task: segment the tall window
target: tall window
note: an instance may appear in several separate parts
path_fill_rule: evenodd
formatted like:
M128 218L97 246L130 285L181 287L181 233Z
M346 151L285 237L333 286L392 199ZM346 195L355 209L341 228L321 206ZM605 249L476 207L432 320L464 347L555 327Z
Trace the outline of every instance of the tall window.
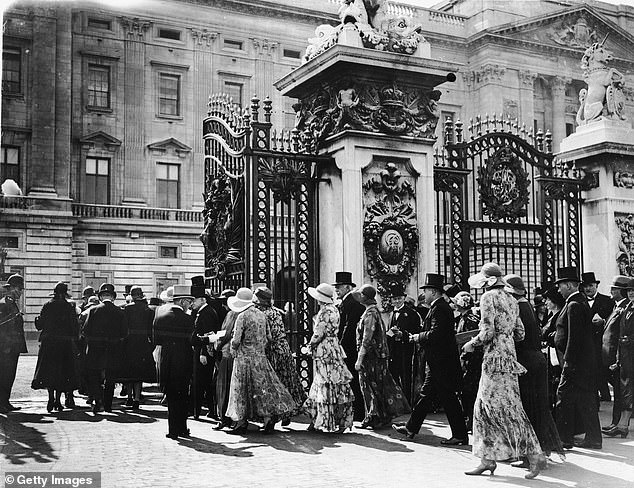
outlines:
M159 163L157 165L157 206L161 208L179 208L179 165L175 164Z
M229 81L224 81L224 88L227 95L232 98L234 103L242 107L243 84Z
M109 170L109 159L101 158L86 158L86 183L84 197L84 203L101 204L109 204L110 185Z
M159 76L159 115L177 116L180 115L180 75L177 75L161 73Z
M20 186L20 169L19 165L20 155L20 149L16 147L2 145L0 157L0 183L4 182L7 179L13 179Z
M110 106L110 67L101 65L91 64L88 67L88 107L109 108Z
M5 93L20 93L21 89L21 55L20 50L15 48L6 47L3 49L2 70L2 91Z

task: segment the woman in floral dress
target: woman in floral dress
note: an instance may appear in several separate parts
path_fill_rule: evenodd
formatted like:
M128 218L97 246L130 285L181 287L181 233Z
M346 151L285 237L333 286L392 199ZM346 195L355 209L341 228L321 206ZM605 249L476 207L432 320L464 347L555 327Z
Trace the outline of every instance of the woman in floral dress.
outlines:
M265 350L267 358L282 383L287 389L297 404L297 408L282 418L282 426L288 425L292 416L301 413L303 404L306 399L306 394L301 384L292 354L286 337L286 333L282 317L282 311L272 306L272 291L265 287L261 287L256 290L253 300L257 308L267 316L267 325L271 338L267 344Z
M254 306L252 290L240 287L235 296L228 298L228 307L239 314L236 320L231 345L231 353L234 358L230 387L229 400L226 415L236 422L236 426L229 433L242 434L246 432L249 420L264 422L264 433L273 432L275 421L295 410L297 406L290 394L278 378L266 357L265 348L267 341L267 320L265 314Z
M359 291L353 293L354 298L366 307L357 327L357 338L358 356L355 368L359 373L359 380L365 407L365 417L360 426L362 428L376 428L391 424L392 419L412 411L401 389L394 380L388 369L388 352L386 332L375 298L377 289L367 284L361 287Z
M333 303L334 299L334 287L323 282L315 288L309 287L308 292L318 303L320 308L314 319L313 333L309 345L312 351L313 361L313 380L308 397L304 406L311 419L309 430L316 430L341 433L353 426L353 415L354 395L351 387L352 375L345 365L343 350L339 343L337 336L340 318L339 312Z
M522 406L517 376L525 373L526 369L517 362L514 341L524 339L524 328L519 316L519 307L514 298L504 290L506 284L502 277L502 271L496 263L486 263L479 273L469 278L469 284L475 288L487 287L488 291L483 294L480 300L481 320L479 334L463 346L464 352L471 352L478 346L484 346L484 354L480 384L474 408L473 431L473 454L481 458L481 464L475 469L464 474L479 475L488 470L492 475L496 468L496 460L527 457L530 464L530 471L524 477L531 480L539 474L541 466L545 461L538 439Z

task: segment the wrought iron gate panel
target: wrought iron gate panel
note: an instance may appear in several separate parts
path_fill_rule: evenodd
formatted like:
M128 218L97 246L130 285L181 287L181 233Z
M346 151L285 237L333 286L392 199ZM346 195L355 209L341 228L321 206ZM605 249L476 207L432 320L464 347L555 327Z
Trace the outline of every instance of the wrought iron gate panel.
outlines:
M237 107L225 96L213 96L210 100L209 115L203 123L205 146L205 230L200 238L205 242L206 274L215 292L227 287L236 288L261 283L272 289L274 304L284 311L289 340L304 387L309 388L312 377L312 360L306 345L312 334L312 319L314 305L308 294L308 287L317 283L317 260L316 189L315 166L322 162L331 162L331 158L308 153L300 144L298 131L274 131L271 124L272 103L267 99L262 102L262 115L260 101L254 97L248 110L241 116ZM239 231L239 260L229 263L221 261L230 254L217 251L226 240L222 232L213 233L224 224ZM227 203L236 199L240 200L233 207ZM228 186L235 193L221 192ZM240 226L230 226L239 220Z
M478 271L487 260L497 261L506 272L521 274L530 290L554 278L557 266L581 265L580 233L580 174L556 161L551 151L551 135L540 131L536 134L519 127L515 122L487 117L473 120L468 129L471 135L468 141L464 140L462 123L445 122L445 136L446 146L435 150L434 180L436 195L436 258L438 271L466 288L468 276Z

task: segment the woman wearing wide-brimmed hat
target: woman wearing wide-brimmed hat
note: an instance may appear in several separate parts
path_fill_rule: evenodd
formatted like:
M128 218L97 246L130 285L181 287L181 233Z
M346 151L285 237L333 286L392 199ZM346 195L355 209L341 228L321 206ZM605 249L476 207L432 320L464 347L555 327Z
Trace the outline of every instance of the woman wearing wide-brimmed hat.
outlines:
M55 410L63 410L60 400L62 392L70 392L79 387L79 378L77 374L76 355L76 347L75 343L79 335L77 316L73 305L66 300L71 297L68 293L68 286L62 282L58 282L55 287L50 301L44 304L36 323L38 330L41 330L39 355L34 376L31 385L33 389L47 389L49 397L47 407L48 412Z
M482 374L474 408L472 453L481 459L480 466L464 474L479 475L486 471L494 472L497 466L496 461L527 456L530 464L530 471L525 477L530 480L539 474L541 465L545 460L537 437L522 406L517 376L527 371L517 360L514 340L520 341L524 339L524 328L519 316L519 307L514 298L504 289L506 285L500 267L494 263L486 263L477 274L469 277L470 287L487 289L480 299L481 320L479 334L463 346L464 352L471 352L478 346L483 346L484 352Z
M301 413L302 406L307 397L301 383L289 344L286 337L286 332L282 316L283 312L272 305L273 292L267 287L258 287L254 294L253 300L257 308L264 312L267 318L267 325L271 338L267 344L265 350L267 358L282 383L287 389L297 404L296 410L285 415L282 419L282 426L290 424L290 418Z
M396 383L389 371L388 366L389 354L386 335L386 329L376 303L376 288L366 283L357 292L353 292L354 298L366 307L357 327L357 339L358 355L355 367L359 374L359 380L365 407L365 417L360 426L362 428L378 428L389 424L394 417L411 412L410 407L402 390Z
M312 352L313 362L313 379L307 399L303 405L311 419L309 430L317 430L327 432L342 432L353 426L354 404L354 396L351 384L353 377L345 363L345 355L337 337L340 320L340 313L334 304L335 290L333 286L323 282L314 288L309 286L308 293L318 302L319 310L313 319L313 334L310 340L309 346Z
M271 335L267 335L267 320L265 314L254 306L252 290L240 287L235 296L229 297L228 304L230 310L239 313L235 325L233 337L231 341L231 350L234 360L227 411L226 416L236 421L236 427L229 433L242 434L246 432L249 420L264 422L264 432L269 433L273 431L276 420L283 417L296 409L297 405L286 388L280 381L265 355L265 347Z

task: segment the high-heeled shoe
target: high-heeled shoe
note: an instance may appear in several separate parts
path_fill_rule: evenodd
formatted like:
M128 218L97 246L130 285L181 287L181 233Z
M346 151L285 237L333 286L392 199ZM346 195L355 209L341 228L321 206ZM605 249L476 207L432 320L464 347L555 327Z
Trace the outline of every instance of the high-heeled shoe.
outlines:
M490 471L490 475L494 475L494 471L495 471L497 467L497 462L492 462L494 463L488 463L486 464L482 463L477 467L473 470L465 472L466 475L479 475L483 474L486 470Z
M614 427L612 430L605 432L602 434L608 437L615 437L620 436L621 438L625 438L629 435L629 430L627 428L618 427Z
M55 403L54 400L49 400L47 404L47 410L50 414L52 412L55 407Z
M247 424L241 424L243 425L238 425L235 427L227 431L228 434L237 435L242 435L246 433L247 431Z
M64 410L64 408L60 401L56 401L54 407L56 410L60 412Z

